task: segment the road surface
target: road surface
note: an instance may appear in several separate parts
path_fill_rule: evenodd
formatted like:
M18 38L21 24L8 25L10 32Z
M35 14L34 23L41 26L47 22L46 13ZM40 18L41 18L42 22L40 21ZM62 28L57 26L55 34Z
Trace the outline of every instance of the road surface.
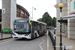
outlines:
M47 50L47 35L45 35L43 36L32 40L22 39L13 39L13 38L5 40L0 41L0 50Z

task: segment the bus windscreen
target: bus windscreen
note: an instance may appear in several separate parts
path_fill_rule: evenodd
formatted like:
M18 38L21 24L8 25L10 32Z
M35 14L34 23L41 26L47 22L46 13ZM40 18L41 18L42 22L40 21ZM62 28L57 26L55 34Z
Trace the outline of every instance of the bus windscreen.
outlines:
M29 23L15 23L14 27L14 31L20 31L25 32L29 32Z

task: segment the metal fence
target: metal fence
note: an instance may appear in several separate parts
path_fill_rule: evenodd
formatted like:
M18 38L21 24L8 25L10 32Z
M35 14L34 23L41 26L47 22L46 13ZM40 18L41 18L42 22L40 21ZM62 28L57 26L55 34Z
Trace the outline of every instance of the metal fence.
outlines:
M55 36L56 32L55 34L56 30L55 29L53 33L50 31L48 31L48 33L50 37L54 50L56 50L56 34ZM69 50L69 47L68 49L66 45L64 45L64 50Z
M51 31L48 31L49 35L51 39L51 40L54 50L56 50L56 41L55 30L54 33L51 33Z

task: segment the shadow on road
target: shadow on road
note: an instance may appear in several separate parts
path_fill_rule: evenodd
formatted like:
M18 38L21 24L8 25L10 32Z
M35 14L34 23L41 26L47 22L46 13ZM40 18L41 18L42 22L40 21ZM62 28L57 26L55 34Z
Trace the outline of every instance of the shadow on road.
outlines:
M33 39L29 39L24 38L20 39L15 39L15 41L31 41Z

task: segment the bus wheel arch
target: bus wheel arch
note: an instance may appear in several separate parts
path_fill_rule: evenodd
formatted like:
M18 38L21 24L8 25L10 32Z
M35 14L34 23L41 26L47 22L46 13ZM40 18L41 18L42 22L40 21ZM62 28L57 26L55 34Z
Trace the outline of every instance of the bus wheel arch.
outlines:
M34 36L36 33L37 37L39 37L39 35L36 29L34 32Z

